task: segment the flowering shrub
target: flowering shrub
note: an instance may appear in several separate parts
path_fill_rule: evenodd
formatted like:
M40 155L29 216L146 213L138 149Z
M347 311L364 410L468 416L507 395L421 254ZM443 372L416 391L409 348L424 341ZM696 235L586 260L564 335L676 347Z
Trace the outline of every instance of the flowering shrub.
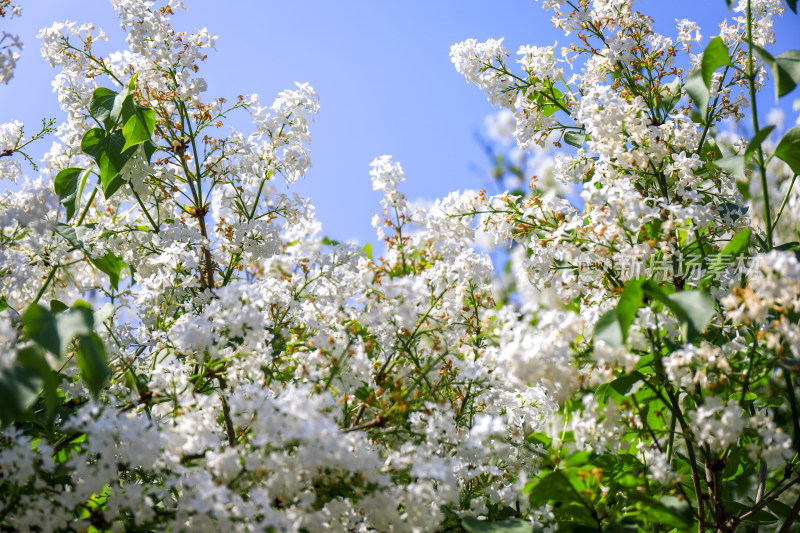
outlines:
M579 38L566 49L526 46L519 50L520 75L508 68L501 41L457 43L451 53L455 67L513 115L514 134L521 150L548 142L575 146L554 156L544 190L518 194L454 193L424 211L401 194L402 167L386 155L372 161L372 184L385 194L373 223L386 248L384 254L323 238L308 200L282 192L309 169L310 125L319 108L317 96L306 83L284 92L269 106L252 94L231 103L202 97L207 85L198 73L214 37L206 30L180 34L170 26L176 3L111 0L127 33L127 51L96 56L92 45L106 34L90 25L56 24L40 32L43 56L60 69L54 85L67 118L34 181L22 180L23 134L19 122L0 127L2 178L21 182L19 191L1 197L0 314L0 527L22 531L371 531L694 530L732 531L746 523L791 526L800 510L796 387L800 342L800 268L795 180L800 168L800 127L791 128L776 143L759 124L755 95L771 71L780 97L799 82L798 51L771 56L772 17L785 9L777 0L739 1L732 21L701 51L698 25L684 19L674 40L653 32L652 21L625 2L548 0L556 25ZM512 287L499 291L491 259L472 245L477 242L511 246ZM717 122L751 117L753 130L749 143L718 130ZM225 131L225 121L236 112L252 116L252 132ZM553 192L579 186L582 208Z

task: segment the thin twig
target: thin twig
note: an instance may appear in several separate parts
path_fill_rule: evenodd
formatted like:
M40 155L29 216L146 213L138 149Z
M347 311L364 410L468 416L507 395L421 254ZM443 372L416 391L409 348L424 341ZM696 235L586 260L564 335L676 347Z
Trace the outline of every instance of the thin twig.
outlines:
M666 388L666 392L672 404L673 413L677 416L679 423L681 427L686 447L692 474L692 481L697 501L698 515L698 533L705 533L704 507L703 498L704 496L700 482L700 475L697 468L697 463L695 453L690 438L692 432L681 413L677 399L670 389Z
M787 518L778 533L787 533L790 527L796 518L800 509L800 496L796 501L789 514Z
M769 503L777 498L784 492L794 485L800 482L800 477L796 478L786 485L779 489L778 486L774 487L766 496L757 503L746 513L734 519L733 526L734 527L740 522L748 519L759 511Z
M227 384L224 378L218 375L217 378L220 385L220 399L221 397L223 415L228 443L232 446L235 445L236 438L234 425L230 413L230 409L227 400L223 391L227 388Z
M354 425L347 428L340 429L340 432L345 433L362 430L373 427L379 427L383 425L384 421L381 415L377 415L376 418L369 422L364 423L359 425Z
M356 427L360 421L361 417L362 417L366 407L366 404L362 403L359 408L357 412L354 420L352 425L348 429L348 431L352 430L352 428Z
M764 497L767 475L767 465L766 461L762 459L759 466L758 477L758 481L756 494L755 501L756 504L760 502ZM751 533L758 533L759 528L758 524L753 524L750 529Z

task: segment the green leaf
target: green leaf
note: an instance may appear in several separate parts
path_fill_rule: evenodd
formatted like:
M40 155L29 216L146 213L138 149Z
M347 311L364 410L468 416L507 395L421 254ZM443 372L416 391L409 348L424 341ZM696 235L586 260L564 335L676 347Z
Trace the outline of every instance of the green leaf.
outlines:
M36 401L42 389L44 381L36 370L22 365L14 365L0 370L0 420L4 425L12 422L21 420L26 412Z
M763 142L776 127L773 125L768 125L767 127L761 128L748 144L744 156L745 158L749 158Z
M797 14L797 0L786 0L787 3L790 9L796 14Z
M719 254L724 255L737 256L746 251L748 247L751 233L750 228L745 228L734 236L722 250Z
M792 91L800 81L800 50L791 50L778 55L779 56L773 56L763 48L757 45L753 44L754 49L761 55L764 61L771 69L775 82L776 100Z
M635 279L628 282L621 295L615 311L617 315L622 335L623 343L627 338L628 330L633 323L638 310L643 304L643 294L642 285L644 280L640 279Z
M715 138L709 135L706 140L699 154L701 158L705 161L714 161L720 159L722 156L722 152Z
M524 439L528 442L535 444L540 444L544 448L548 448L554 439L548 436L544 433L531 433Z
M703 53L700 69L702 73L702 77L706 88L710 88L713 75L716 70L723 66L728 66L732 65L731 59L727 47L718 35L710 41Z
M773 156L783 160L791 169L794 174L800 174L800 126L795 126L786 132L778 143Z
M657 499L648 496L643 494L632 491L628 493L628 497L637 503L637 506L645 516L647 520L659 525L673 526L681 529L690 526L694 523L691 506L685 500L681 500L673 496L663 496Z
M354 394L355 397L360 400L366 402L371 398L374 398L374 393L373 389L366 385L362 385L357 388Z
M570 482L560 470L558 470L548 474L544 477L538 480L529 480L524 491L529 492L529 499L531 504L534 508L542 506L551 500L555 500L561 503L565 503L571 501L577 501L577 496L574 491Z
M711 163L714 166L737 178L745 179L746 157L737 155L718 159Z
M607 382L599 385L594 392L594 396L597 400L599 405L605 405L605 399L608 392L609 387L609 383Z
M659 103L663 111L665 116L670 113L681 97L680 82L680 78L676 77L673 81L668 84L661 87L661 99Z
M118 176L121 170L130 158L134 155L136 148L132 147L124 151L125 139L120 132L107 133L99 128L94 128L86 133L82 139L81 148L85 153L94 159L97 164L105 198L110 198L125 182Z
M60 356L64 355L69 344L74 337L88 334L92 331L94 324L93 312L89 309L78 307L73 308L57 315L58 337L61 345Z
M78 365L82 378L86 383L90 390L95 394L99 392L111 374L107 362L105 350L102 339L96 333L92 332L87 335L83 335L79 338L78 361Z
M372 253L373 249L370 243L367 243L362 249L366 256L370 261L373 258Z
M615 391L622 396L626 396L633 390L635 385L642 380L644 376L639 372L635 371L630 374L619 377L610 383L610 387Z
M528 100L537 104L536 106L539 112L548 117L552 115L560 109L559 105L563 106L564 104L563 94L551 84L549 88L542 91L535 91L529 88L526 93L526 96Z
M50 304L50 311L53 313L58 313L70 309L67 305L60 301L56 299L51 299Z
M684 337L690 342L702 333L706 326L716 314L716 301L708 294L702 291L695 290L678 292L669 296L669 300L673 303L672 311L681 322L684 330ZM676 311L680 308L680 313Z
M83 238L88 231L92 230L96 226L93 224L89 224L77 226L71 226L67 224L59 223L55 226L54 231L60 235L73 247L77 249L84 250Z
M749 183L741 182L737 182L736 185L737 189L742 196L743 201L747 202L751 197L749 190Z
M95 90L89 104L89 112L92 116L96 120L104 126L106 130L112 130L119 117L120 105L115 105L118 94L116 91L101 87Z
M778 97L783 96L791 92L800 82L800 50L789 50L778 55L775 58L780 74L778 78Z
M726 202L714 206L717 212L721 217L730 219L735 221L746 215L749 209L747 205L737 204L730 202Z
M790 516L791 512L791 507L782 502L775 500L771 500L767 505L768 509L773 513L781 519L786 520Z
M580 148L583 144L588 138L587 134L570 131L564 134L564 141L568 144L575 147Z
M97 268L109 276L110 282L114 289L118 289L118 285L122 271L127 265L120 257L109 251L103 257L97 258L87 256L87 259Z
M136 81L138 77L138 73L133 73L133 74L130 80L128 81L127 88L128 91L134 91L136 86Z
M709 91L714 72L719 68L723 66L727 66L732 64L728 50L722 39L718 36L711 40L704 50L700 67L691 72L687 78L684 87L687 93L695 103L700 113L701 122L705 123L705 119L710 98Z
M688 76L684 85L685 90L697 107L699 114L698 118L701 123L705 123L707 110L710 98L709 93L709 89L703 79L703 75L701 69L694 69Z
M563 464L564 466L573 467L587 466L592 463L596 455L593 451L584 450L582 451L576 451L571 453ZM574 471L561 470L568 475L574 474Z
M117 289L122 270L128 266L120 257L109 251L103 256L99 258L92 257L87 253L86 257L89 262L101 271L108 275L112 286ZM83 242L83 236L96 226L93 224L89 224L78 226L71 226L60 223L55 226L55 232L59 234L63 237L75 248L86 252Z
M643 290L647 296L660 302L671 311L681 324L683 336L686 341L691 342L702 333L708 323L716 313L716 301L708 294L700 290L678 292L668 295L654 282L650 280L643 283Z
M150 163L153 155L157 149L157 145L151 140L146 140L142 145L145 157L148 164Z
M55 192L59 197L59 202L65 206L66 210L66 221L70 220L79 206L80 200L80 195L88 175L89 171L79 168L67 168L59 172L56 177L54 183L54 188Z
M800 262L800 242L788 242L790 243L785 243L774 248L775 250L784 251L790 251L794 252L794 253L797 258Z
M777 522L778 518L765 510L763 508L752 515L742 521L746 523L757 524L771 524ZM744 511L748 508L744 505L742 511Z
M736 234L716 256L713 262L709 267L708 272L717 273L724 271L723 264L724 263L746 252L749 246L751 234L750 228L744 228Z
M93 312L89 309L78 307L56 314L37 304L33 304L22 314L22 320L25 332L29 338L58 357L63 358L67 348L74 337L87 334L92 331L94 324Z
M90 304L84 300L82 299L77 299L73 304L72 308L81 308L91 310L92 308Z
M58 399L58 391L59 375L50 366L45 357L44 351L39 346L30 346L19 351L17 355L17 359L20 364L37 372L42 379L42 388L44 396L47 417L51 421L53 420L56 410Z
M594 329L593 342L602 341L614 348L622 348L624 344L624 337L619 319L615 310L612 309L603 314L597 322Z
M532 525L524 519L510 519L494 522L482 521L472 517L466 517L462 519L462 525L468 533L532 533L533 529Z
M123 123L122 134L125 140L124 145L121 150L123 152L128 149L150 140L155 126L155 114L153 110L135 103L130 95L124 100L122 109Z
M94 311L94 315L93 319L95 324L101 324L113 316L115 309L113 304L109 302L104 305L96 311Z
M691 506L687 501L673 496L663 496L658 498L658 502L663 506L665 510L680 521L685 525L690 526L694 523L694 519Z
M33 304L22 314L22 321L26 335L32 340L60 358L63 352L62 348L62 344L59 338L58 323L56 315L52 313L42 306L37 304Z

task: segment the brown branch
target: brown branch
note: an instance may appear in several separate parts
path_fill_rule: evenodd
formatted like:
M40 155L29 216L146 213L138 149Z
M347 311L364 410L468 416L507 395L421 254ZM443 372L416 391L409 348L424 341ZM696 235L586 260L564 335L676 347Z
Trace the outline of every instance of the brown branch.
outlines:
M735 518L733 522L734 526L758 512L769 503L777 498L790 487L800 482L800 477L796 478L786 485L778 490L780 483L769 492L766 497L765 497L755 504L751 510L744 514Z
M796 518L800 509L800 496L795 503L788 516L786 520L779 531L779 533L787 533L790 527Z
M352 428L358 425L367 405L363 403L362 403L359 408L356 414L355 418L348 431Z
M759 503L764 497L766 484L767 474L767 465L766 460L762 459L759 465L758 477L758 481L756 495L754 503ZM750 529L750 533L758 533L759 528L758 524L753 524Z
M708 489L712 504L712 513L715 519L717 527L717 531L726 531L726 525L728 518L722 499L722 473L723 465L718 459L714 458L715 459L705 462L705 469Z
M384 424L384 420L381 415L377 415L375 419L369 422L358 425L351 426L347 428L340 429L340 432L345 433L367 429L373 427L380 427Z
M692 432L685 420L680 409L676 397L669 387L665 387L666 392L672 405L672 410L676 417L681 427L684 440L686 445L692 476L692 481L697 501L698 515L698 533L704 533L706 529L704 515L705 513L703 499L704 496L700 482L700 475L697 468L696 456L690 438Z
M227 384L224 378L218 375L217 378L220 385L220 396L222 404L222 409L228 443L232 446L235 445L236 436L235 433L235 428L230 413L230 409L223 391L227 388Z
M206 274L206 281L207 287L213 291L215 287L214 274L214 265L212 256L210 250L210 242L208 245L204 243L202 247L203 249L204 259ZM198 217L201 234L205 240L209 241L207 234L204 215Z

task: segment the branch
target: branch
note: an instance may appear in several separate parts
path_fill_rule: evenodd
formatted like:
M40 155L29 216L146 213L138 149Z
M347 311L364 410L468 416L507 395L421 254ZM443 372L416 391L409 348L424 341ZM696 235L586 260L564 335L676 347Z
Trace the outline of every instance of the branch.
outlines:
M224 378L218 375L217 378L220 385L220 396L222 404L222 408L226 431L227 438L229 445L234 446L236 438L234 425L230 413L230 408L223 392L227 387L227 384Z
M384 420L381 415L377 415L376 418L369 422L364 423L359 425L354 425L347 428L340 429L340 433L345 433L367 429L373 427L379 427L384 424Z
M698 513L698 533L705 533L704 506L703 499L704 495L700 483L700 475L697 468L697 463L695 453L689 436L693 434L681 413L676 397L668 387L664 387L672 405L672 411L676 416L681 427L688 454L690 466L692 474L692 481L697 501Z
M773 488L768 495L755 504L751 510L740 516L734 518L733 523L733 528L740 522L747 519L759 511L769 503L777 498L790 487L800 482L800 477L796 478L786 485L778 490L780 483Z
M795 503L788 516L786 520L779 531L779 533L787 533L790 527L796 518L800 509L800 496Z

